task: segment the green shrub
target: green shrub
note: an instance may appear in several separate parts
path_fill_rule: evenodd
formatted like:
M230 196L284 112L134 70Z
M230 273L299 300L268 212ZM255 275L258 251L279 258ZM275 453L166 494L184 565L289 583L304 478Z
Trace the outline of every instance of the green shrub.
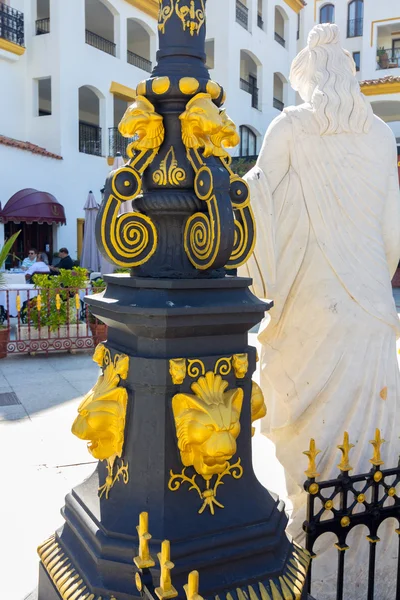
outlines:
M79 290L86 287L87 273L86 269L77 266L73 271L61 269L60 274L56 276L52 276L44 274L34 274L33 279L36 288L40 290L40 307L38 295L30 300L30 308L29 315L32 323L35 328L43 327L48 326L51 331L55 331L61 326L67 323L73 324L78 322L79 309L76 306L76 294L79 294Z

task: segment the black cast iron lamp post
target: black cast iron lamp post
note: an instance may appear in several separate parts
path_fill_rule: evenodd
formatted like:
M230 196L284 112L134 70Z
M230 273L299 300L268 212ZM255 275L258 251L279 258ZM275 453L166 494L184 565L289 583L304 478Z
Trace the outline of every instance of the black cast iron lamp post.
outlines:
M247 334L269 307L249 292L250 280L227 275L248 259L254 247L255 231L247 184L231 171L228 150L240 141L235 126L222 107L225 91L211 79L205 65L206 0L160 0L158 62L150 78L137 85L137 97L120 124L122 134L135 140L128 148L129 162L109 175L97 224L97 243L106 259L131 270L129 274L108 275L106 292L86 298L93 314L108 325L108 342L97 347L94 358L104 372L93 389L85 396L73 426L73 433L88 442L88 451L99 460L95 473L67 496L63 514L65 522L62 528L39 548L40 566L39 600L95 600L104 599L129 600L141 593L161 600L178 596L194 600L217 597L221 600L275 600L302 597L310 555L285 536L287 520L282 504L257 481L252 468L251 446L252 422L265 415L266 409L261 390L251 379L256 367L256 350L248 345ZM118 216L121 203L133 199L133 212Z

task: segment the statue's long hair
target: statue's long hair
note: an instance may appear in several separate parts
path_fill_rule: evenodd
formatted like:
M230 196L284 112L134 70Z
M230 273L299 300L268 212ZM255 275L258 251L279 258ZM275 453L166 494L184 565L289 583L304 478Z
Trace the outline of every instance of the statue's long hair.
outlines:
M350 53L341 47L338 27L334 24L321 24L314 27L309 34L306 48L301 51L294 60L291 67L290 78L291 85L300 95L304 101L311 104L320 128L321 135L329 135L339 133L366 133L371 126L373 117L372 108L360 90L359 83L355 76L355 63Z

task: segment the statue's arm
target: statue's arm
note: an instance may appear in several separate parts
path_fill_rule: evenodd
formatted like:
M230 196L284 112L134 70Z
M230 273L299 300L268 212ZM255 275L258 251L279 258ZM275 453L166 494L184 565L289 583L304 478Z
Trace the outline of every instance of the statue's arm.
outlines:
M245 176L250 188L251 202L256 222L257 235L255 249L249 260L239 270L239 275L253 278L252 290L259 298L268 298L270 291L276 280L276 260L275 237L276 226L273 193L287 173L290 166L290 145L292 128L289 117L284 113L272 122L266 134L256 166Z
M287 113L283 113L271 123L266 133L262 147L258 158L257 165L263 172L267 179L272 195L289 170L291 162L290 157L290 150L292 138L292 126L290 117Z
M389 178L389 187L383 215L382 230L385 250L391 277L393 277L399 263L400 257L400 199L399 178L397 164L397 147L393 139L393 146L391 154L391 162L393 165Z

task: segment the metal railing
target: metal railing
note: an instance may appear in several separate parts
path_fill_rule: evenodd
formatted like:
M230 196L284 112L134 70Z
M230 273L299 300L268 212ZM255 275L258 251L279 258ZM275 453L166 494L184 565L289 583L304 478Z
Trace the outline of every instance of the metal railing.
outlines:
M127 61L128 63L137 67L147 72L151 73L152 69L152 62L149 60L129 50L127 50Z
M87 44L92 46L104 52L113 56L116 56L116 44L88 30L85 30L85 40Z
M90 124L79 122L79 152L98 156L102 156L102 131L101 127Z
M257 19L257 24L259 28L264 29L264 22L261 14L259 13L258 12Z
M83 350L92 348L105 339L107 327L90 314L88 306L83 301L84 297L92 293L93 289L88 287L82 289L62 288L46 289L37 288L33 285L27 284L18 289L14 286L9 289L5 288L0 291L0 324L9 332L5 339L0 340L0 357L4 358L8 353L13 354L18 353L22 354L42 352Z
M50 33L50 17L36 20L36 35L40 35Z
M259 89L254 85L248 81L244 79L240 78L240 88L251 95L252 97L252 107L258 109L258 95Z
M276 32L274 34L274 38L281 46L285 47L286 44L285 39Z
M246 29L248 29L248 11L249 13L247 6L243 4L240 0L236 0L236 21L242 26Z
M0 38L16 44L20 46L24 46L24 15L23 13L0 2Z
M384 48L378 50L377 57L377 70L383 69L398 68L400 67L400 48L394 49L382 49Z
M349 38L354 37L358 37L363 35L363 18L359 18L355 19L352 19L348 20L347 29L347 37Z
M127 158L127 149L128 145L137 139L137 135L135 138L126 138L122 136L117 127L112 127L108 129L109 133L109 157L115 157L119 152L123 157Z
M284 104L282 101L274 97L273 100L273 107L281 111L283 111L285 105Z
M391 468L383 469L384 463L381 459L381 447L383 442L380 430L376 429L375 439L371 441L373 457L370 461L373 466L368 473L350 475L349 453L352 447L347 433L345 434L343 444L338 446L342 453L342 462L338 465L339 471L337 478L323 481L317 480L316 457L319 452L316 448L315 440L311 440L309 449L306 453L309 458L309 466L306 474L308 478L303 487L308 492L307 519L302 526L306 534L306 548L314 559L313 549L318 538L328 532L335 534L337 538L335 545L337 552L337 577L336 598L340 599L344 598L345 564L345 557L348 549L347 538L353 528L361 525L368 528L369 556L367 578L368 593L364 598L373 599L375 591L382 587L382 582L376 580L375 571L377 542L379 542L378 531L381 524L389 518L400 519L400 498L398 494L398 485L400 481L400 463ZM394 600L400 600L400 553L397 559L398 564L393 573L393 579L397 581L397 591ZM309 569L307 586L308 592L312 594L312 562ZM393 527L393 536L400 532ZM356 509L362 506L362 510Z

